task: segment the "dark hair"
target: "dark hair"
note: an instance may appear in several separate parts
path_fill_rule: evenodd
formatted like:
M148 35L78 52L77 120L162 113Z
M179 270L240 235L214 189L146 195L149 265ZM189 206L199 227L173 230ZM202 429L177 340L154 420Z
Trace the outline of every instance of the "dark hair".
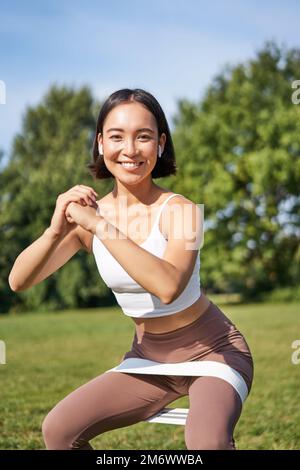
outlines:
M177 168L176 169L175 153L172 139L168 124L164 113L160 105L153 95L141 89L129 89L125 88L112 93L107 99L101 107L97 121L95 138L94 138L92 154L93 159L91 163L87 164L90 174L97 179L102 179L114 177L105 165L103 157L99 156L97 137L99 133L103 134L103 127L105 119L110 111L119 104L126 102L138 102L144 105L154 116L156 120L159 138L163 132L166 136L166 142L162 153L161 158L157 158L156 164L152 171L151 176L157 178L176 174Z

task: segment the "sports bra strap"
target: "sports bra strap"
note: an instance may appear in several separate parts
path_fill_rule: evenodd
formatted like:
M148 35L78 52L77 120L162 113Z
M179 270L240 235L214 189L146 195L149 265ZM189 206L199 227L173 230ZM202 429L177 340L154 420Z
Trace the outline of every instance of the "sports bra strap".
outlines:
M174 193L170 195L169 195L164 202L160 205L158 214L153 226L153 230L155 226L159 224L160 217L164 208L168 201L170 199L174 196L178 195L180 194Z

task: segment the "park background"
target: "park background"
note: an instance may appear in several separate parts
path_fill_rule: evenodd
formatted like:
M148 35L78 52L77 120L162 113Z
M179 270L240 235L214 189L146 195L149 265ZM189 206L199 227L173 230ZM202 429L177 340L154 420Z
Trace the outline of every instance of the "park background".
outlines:
M254 385L235 433L237 447L243 449L300 449L298 392L300 375L300 322L299 317L300 295L300 196L300 95L294 82L300 79L300 52L298 34L299 3L295 2L221 1L211 4L201 1L72 1L57 2L13 1L1 3L0 40L0 79L5 85L5 101L0 108L0 338L6 344L6 364L1 364L0 449L38 449L44 447L41 435L41 420L57 402L74 389L118 363L129 348L134 330L132 321L121 314L110 291L99 277L93 257L81 250L64 266L37 286L21 292L13 292L8 283L8 275L18 254L42 234L50 223L57 196L76 184L93 186L101 197L112 189L112 180L93 180L88 170L97 116L102 103L113 92L122 88L142 88L155 95L165 111L175 144L178 175L154 180L159 184L204 205L205 225L204 244L201 250L201 286L204 292L224 310L244 334L253 353L255 364ZM94 447L100 449L184 449L183 428L178 426L139 423L133 427L116 430L95 438ZM188 399L184 397L173 404L187 407Z

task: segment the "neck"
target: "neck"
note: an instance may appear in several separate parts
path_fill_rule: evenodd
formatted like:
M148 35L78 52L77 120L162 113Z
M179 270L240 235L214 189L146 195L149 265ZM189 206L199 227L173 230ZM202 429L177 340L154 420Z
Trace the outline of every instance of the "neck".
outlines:
M121 199L126 198L127 205L128 207L133 206L137 204L144 204L146 205L151 204L154 202L160 188L151 180L153 179L148 179L136 185L127 185L115 179L115 184L111 194L115 198Z

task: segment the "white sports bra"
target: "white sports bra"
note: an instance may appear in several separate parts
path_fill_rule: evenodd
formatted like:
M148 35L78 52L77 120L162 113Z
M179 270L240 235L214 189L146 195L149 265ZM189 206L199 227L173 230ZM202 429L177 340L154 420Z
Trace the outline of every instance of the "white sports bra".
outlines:
M194 269L187 285L181 294L172 302L168 304L162 303L158 297L148 292L133 279L128 274L118 262L110 253L100 239L94 234L92 244L92 249L99 273L106 285L112 289L118 303L122 309L124 314L133 317L154 318L169 315L180 311L190 306L201 296L199 271L200 269L200 260L199 255L196 259ZM164 207L170 198L178 194L173 193L161 204L158 214L150 233L147 239L139 246L158 257L163 258L167 244L167 240L163 236L159 229L159 220ZM97 213L101 213L98 206Z

